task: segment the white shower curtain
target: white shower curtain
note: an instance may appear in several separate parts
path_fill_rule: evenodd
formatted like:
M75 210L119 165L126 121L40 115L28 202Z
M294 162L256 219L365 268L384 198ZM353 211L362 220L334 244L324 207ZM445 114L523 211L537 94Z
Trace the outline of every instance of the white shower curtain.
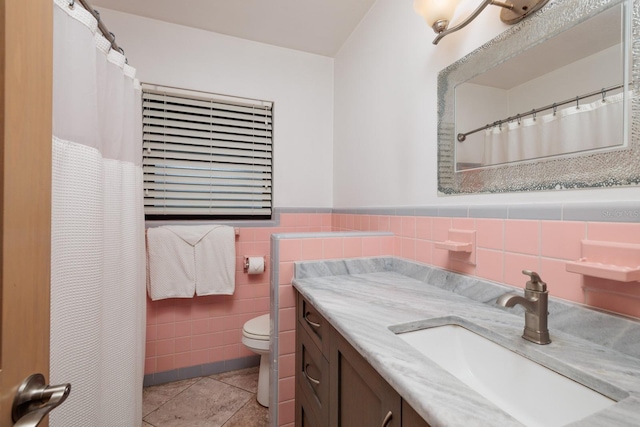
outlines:
M483 164L490 165L533 159L556 155L623 145L623 133L624 93L619 93L606 98L606 103L600 100L590 103L558 110L556 115L552 113L538 116L535 120L530 117L522 119L520 123L516 121L485 130L485 147ZM627 102L630 97L627 93Z
M79 3L70 8L68 0L54 0L53 174L52 178L51 340L50 383L71 382L72 390L69 399L50 415L51 427L128 427L141 425L145 330L145 275L143 198L141 160L141 108L140 85L135 78L135 69L125 64L125 56L111 50L109 42L99 33L95 19Z

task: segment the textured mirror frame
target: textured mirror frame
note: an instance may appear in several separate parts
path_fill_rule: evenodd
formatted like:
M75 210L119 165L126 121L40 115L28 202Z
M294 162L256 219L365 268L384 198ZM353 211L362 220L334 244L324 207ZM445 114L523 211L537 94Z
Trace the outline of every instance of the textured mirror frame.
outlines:
M438 195L515 192L640 185L640 0L553 0L531 17L510 28L479 48L440 72L438 78ZM532 46L538 44L599 13L618 4L625 4L627 14L631 13L631 37L624 42L629 54L630 74L628 78L632 95L628 146L614 151L578 154L567 157L551 158L516 164L455 172L455 159L454 92L456 86L474 77L480 73Z

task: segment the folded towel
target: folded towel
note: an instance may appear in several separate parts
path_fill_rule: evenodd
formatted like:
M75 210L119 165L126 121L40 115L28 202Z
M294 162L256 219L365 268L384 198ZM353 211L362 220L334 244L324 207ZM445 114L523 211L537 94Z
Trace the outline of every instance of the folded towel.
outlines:
M235 233L233 227L218 225L206 225L202 226L165 226L149 229L147 233L149 268L148 292L152 300L176 297L193 297L194 293L198 295L233 294L235 287Z
M147 229L148 280L147 285L148 293L152 300L156 300L168 298L190 298L194 296L195 290L195 274L193 248L187 244L174 233L163 227L156 227Z
M166 228L173 232L194 247L195 271L195 291L198 296L219 294L232 295L235 289L235 267L236 263L235 248L235 232L233 227L217 225L208 227L178 226L167 226Z

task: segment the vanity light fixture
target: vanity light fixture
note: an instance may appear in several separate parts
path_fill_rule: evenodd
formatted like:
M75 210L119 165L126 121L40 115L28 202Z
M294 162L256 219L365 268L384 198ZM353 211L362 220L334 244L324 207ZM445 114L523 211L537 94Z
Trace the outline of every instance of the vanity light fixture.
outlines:
M495 0L483 0L481 4L462 22L448 29L449 24L459 0L414 0L414 9L418 14L423 16L428 25L438 34L432 44L437 44L441 39L447 35L463 28L478 16L487 6L492 5L498 6L503 8L500 18L506 24L512 25L522 20L545 5L548 0L508 0L504 2Z

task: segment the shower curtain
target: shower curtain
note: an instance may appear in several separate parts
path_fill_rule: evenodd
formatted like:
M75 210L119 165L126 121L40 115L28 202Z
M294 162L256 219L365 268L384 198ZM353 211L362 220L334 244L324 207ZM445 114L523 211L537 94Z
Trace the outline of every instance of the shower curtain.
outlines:
M485 147L483 164L490 165L533 159L588 150L618 146L624 143L623 135L624 93L619 93L602 100L558 110L556 114L551 113L539 116L535 120L531 117L485 130ZM627 93L626 102L631 98Z
M94 18L78 3L71 6L69 0L54 0L54 48L52 213L51 329L50 383L71 382L72 388L70 398L50 415L51 427L128 427L142 425L142 384L144 372L145 295L144 221L141 158L141 110L140 83L135 78L135 70L126 64L123 55L110 49L110 43L101 35Z

